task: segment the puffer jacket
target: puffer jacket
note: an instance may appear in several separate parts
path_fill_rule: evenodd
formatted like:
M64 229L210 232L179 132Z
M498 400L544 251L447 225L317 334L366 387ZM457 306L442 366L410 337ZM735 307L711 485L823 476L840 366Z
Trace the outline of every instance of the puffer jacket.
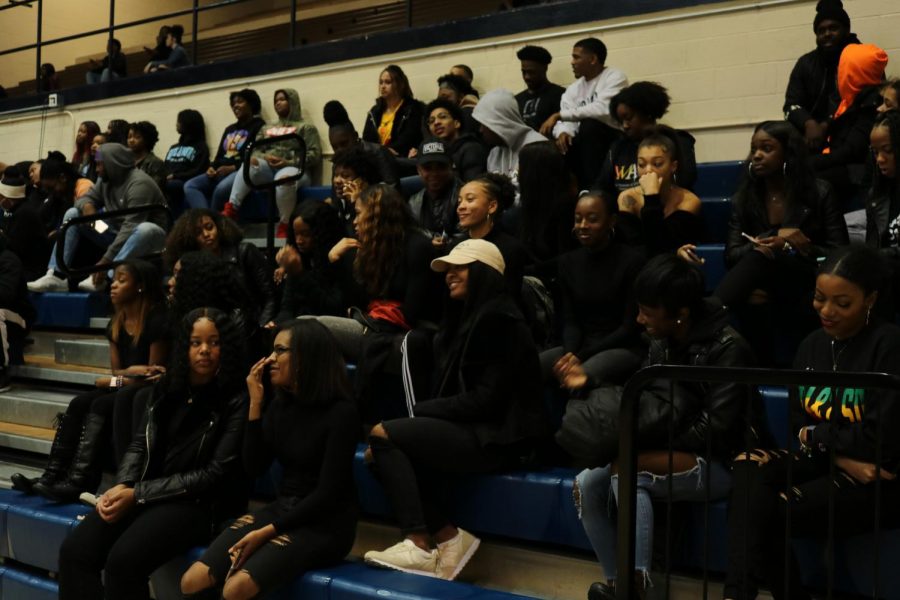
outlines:
M740 383L675 382L673 402L676 423L672 449L704 456L709 442L713 456L726 461L744 448L745 441L751 448L767 444L769 439L766 427L761 399L757 393L749 393L747 385ZM667 339L649 338L649 351L643 366L662 364L726 367L751 367L754 361L751 349L744 339L728 324L728 314L717 298L706 298L702 310L693 316L694 321L687 342L677 347L670 345ZM658 380L645 388L644 394L652 393L659 398L669 398L669 381ZM668 441L668 420L664 418L648 418L651 422L659 424L664 429L649 437L664 443ZM747 402L753 403L752 418L747 436ZM655 403L662 408L665 403Z
M247 398L244 392L225 399L217 388L202 391L217 397L217 402L211 409L205 426L167 441L164 457L156 457L164 449L160 447L160 430L168 425L161 422L160 409L163 402L185 401L188 393L174 393L167 391L165 379L155 385L138 391L146 405L141 425L121 462L117 475L117 483L133 485L135 499L138 505L177 500L192 500L209 503L212 509L209 514L216 520L234 512L241 502L241 486L223 485L233 474L240 473L242 438L247 408ZM148 473L151 464L159 465L165 473L149 480Z

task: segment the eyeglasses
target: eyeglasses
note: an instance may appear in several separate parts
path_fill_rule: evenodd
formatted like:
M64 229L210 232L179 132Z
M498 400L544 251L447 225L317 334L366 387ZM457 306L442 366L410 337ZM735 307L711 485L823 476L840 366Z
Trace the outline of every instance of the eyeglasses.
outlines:
M290 348L285 346L279 346L277 345L273 347L273 353L274 353L276 357L278 357L290 351Z

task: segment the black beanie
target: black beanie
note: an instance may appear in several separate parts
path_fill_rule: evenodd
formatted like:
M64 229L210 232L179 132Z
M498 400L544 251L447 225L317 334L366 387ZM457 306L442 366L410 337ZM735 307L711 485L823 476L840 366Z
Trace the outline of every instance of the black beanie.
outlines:
M816 7L816 15L813 26L814 30L817 30L820 23L825 20L834 20L844 24L849 31L851 26L849 14L844 9L841 0L819 0Z

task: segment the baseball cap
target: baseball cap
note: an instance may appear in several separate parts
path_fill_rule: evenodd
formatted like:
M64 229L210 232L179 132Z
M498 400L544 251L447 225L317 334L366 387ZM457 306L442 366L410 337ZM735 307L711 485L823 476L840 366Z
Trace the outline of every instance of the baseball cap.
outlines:
M452 265L467 265L475 262L479 262L488 266L503 274L505 270L505 262L497 246L492 243L482 239L467 239L455 246L447 256L435 259L431 263L431 269L437 272L444 272Z
M421 165L430 162L438 162L450 164L452 161L446 149L444 142L440 140L425 140L419 147L417 157L417 164Z

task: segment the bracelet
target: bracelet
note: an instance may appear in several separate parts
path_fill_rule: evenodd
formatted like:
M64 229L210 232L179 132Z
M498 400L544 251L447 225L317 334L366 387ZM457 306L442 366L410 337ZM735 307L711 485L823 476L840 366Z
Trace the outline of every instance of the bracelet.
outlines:
M123 376L111 376L109 387L112 388L118 388L123 387L124 380Z

